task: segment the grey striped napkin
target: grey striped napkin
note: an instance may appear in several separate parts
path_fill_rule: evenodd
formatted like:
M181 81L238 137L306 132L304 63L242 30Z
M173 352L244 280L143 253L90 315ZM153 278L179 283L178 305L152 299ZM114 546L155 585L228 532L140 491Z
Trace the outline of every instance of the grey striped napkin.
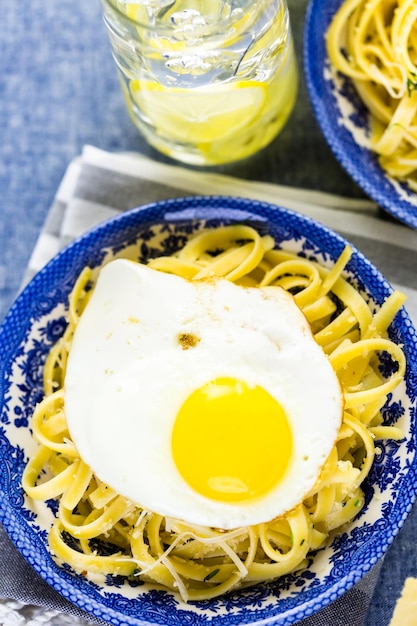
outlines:
M155 162L136 154L110 154L87 145L81 155L69 165L32 256L26 277L26 282L66 244L96 224L124 210L158 200L194 194L219 194L241 196L267 201L300 211L336 230L357 246L378 267L393 284L408 295L407 309L416 324L417 321L417 288L415 270L417 266L417 234L404 226L380 219L378 209L372 202L365 200L351 200L314 191L301 190L277 185L239 180L217 174L203 173ZM7 626L39 625L82 626L88 623L105 624L80 610L45 584L24 561L0 526L0 624ZM300 622L298 626L363 626L379 571L378 565L357 585L331 605L315 615Z

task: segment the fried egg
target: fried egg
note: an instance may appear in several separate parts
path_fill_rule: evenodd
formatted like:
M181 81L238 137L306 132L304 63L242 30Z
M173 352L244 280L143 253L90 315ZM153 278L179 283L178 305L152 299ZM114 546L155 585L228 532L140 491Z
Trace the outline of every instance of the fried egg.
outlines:
M222 279L189 281L128 260L114 260L101 270L94 292L76 328L68 360L64 391L65 411L70 434L82 458L105 483L130 500L147 510L194 524L229 529L269 521L293 509L313 487L334 444L341 422L343 400L339 382L324 352L314 340L309 325L290 294L279 287L246 288Z

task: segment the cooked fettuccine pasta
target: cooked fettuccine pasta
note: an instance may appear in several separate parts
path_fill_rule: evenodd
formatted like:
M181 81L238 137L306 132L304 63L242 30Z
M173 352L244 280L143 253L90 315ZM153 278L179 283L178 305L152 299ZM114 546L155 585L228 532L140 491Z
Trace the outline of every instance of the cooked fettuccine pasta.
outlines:
M345 0L335 15L327 32L327 48L330 60L335 68L352 79L358 94L371 114L371 148L378 154L381 166L393 177L406 181L412 189L417 190L417 0Z
M405 360L402 349L388 338L387 329L405 300L401 293L395 291L375 314L361 293L344 278L344 269L352 254L348 246L331 269L290 252L276 249L274 240L268 235L261 237L252 227L234 225L201 232L195 236L175 255L153 259L148 265L160 272L179 275L193 281L215 276L223 277L241 286L260 287L277 285L290 292L311 326L315 341L322 347L339 379L344 399L343 419L333 448L313 487L304 500L287 513L267 522L229 530L192 524L147 510L121 495L98 478L77 452L66 423L64 379L74 333L93 290L89 267L82 272L71 294L66 332L51 350L44 369L45 398L36 409L31 426L39 447L28 463L23 476L23 487L30 498L41 500L57 499L59 504L56 519L49 533L50 550L58 560L68 564L78 572L139 578L178 591L185 601L209 599L241 586L274 579L305 568L311 553L323 547L332 532L354 519L364 505L364 495L361 486L371 468L375 453L375 439L403 437L397 426L385 425L380 412L388 396L404 378ZM379 356L382 352L396 363L389 378L381 376Z

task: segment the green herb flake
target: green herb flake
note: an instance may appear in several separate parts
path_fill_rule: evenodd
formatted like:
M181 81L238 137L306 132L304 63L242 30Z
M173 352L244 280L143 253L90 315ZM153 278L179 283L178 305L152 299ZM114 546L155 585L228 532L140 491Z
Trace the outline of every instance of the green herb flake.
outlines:
M221 569L217 568L208 573L204 579L205 583L206 582L210 580L216 576L220 571L220 570Z
M417 74L413 73L411 73L412 78L408 77L407 78L407 88L408 96L411 97L412 93L417 90Z

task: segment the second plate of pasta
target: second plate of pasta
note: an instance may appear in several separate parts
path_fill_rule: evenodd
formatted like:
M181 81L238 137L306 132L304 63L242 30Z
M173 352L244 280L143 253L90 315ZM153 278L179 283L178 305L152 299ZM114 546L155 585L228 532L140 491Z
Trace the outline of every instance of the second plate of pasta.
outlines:
M308 89L313 109L324 136L338 160L359 186L382 208L407 225L417 229L416 157L417 153L417 96L414 69L417 59L413 46L415 22L413 2L402 3L401 11L393 12L398 3L379 0L371 2L344 0L328 0L325 11L320 0L311 0L307 12L304 39L304 62Z

